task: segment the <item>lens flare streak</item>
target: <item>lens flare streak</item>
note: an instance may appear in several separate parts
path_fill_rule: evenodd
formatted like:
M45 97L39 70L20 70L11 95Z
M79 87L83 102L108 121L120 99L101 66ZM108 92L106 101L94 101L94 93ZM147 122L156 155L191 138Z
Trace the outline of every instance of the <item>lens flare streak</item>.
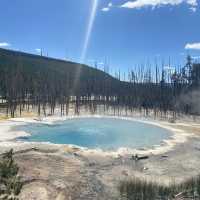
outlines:
M85 61L85 57L88 49L88 46L89 44L92 31L95 19L98 5L98 0L92 0L92 4L91 11L88 24L85 38L83 47L81 55L81 62L84 62Z
M83 46L82 53L81 51L80 63L84 63L85 61L86 56L90 40L92 31L94 24L95 19L97 11L98 3L99 0L89 0L92 2L91 7L91 11L89 17L89 19L86 32L85 38ZM72 90L71 88L72 93L77 91L76 90L80 77L81 73L81 65L80 65L77 70L75 76L73 85Z

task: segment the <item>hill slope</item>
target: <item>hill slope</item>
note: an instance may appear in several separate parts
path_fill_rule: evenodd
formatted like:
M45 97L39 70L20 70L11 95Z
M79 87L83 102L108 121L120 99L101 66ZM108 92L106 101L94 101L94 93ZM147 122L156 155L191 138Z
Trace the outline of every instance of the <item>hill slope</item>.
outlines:
M20 79L15 76L22 76L24 80L24 84L41 84L39 85L49 82L55 82L56 79L58 84L67 84L70 91L70 93L84 93L88 92L93 93L101 93L109 88L108 86L112 87L112 93L117 89L117 85L121 82L107 74L102 71L77 63L56 59L41 56L10 50L0 49L0 96L6 86L6 82L12 81L15 79L13 78ZM29 82L32 81L32 83Z

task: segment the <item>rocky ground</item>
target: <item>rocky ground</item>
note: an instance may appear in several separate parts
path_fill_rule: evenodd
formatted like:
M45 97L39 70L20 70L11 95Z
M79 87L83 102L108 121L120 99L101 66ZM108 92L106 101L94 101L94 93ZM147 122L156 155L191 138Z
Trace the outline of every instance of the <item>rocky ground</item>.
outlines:
M17 145L15 149L15 159L20 168L20 174L24 182L24 186L20 195L20 200L106 200L119 199L118 186L121 180L128 179L135 177L143 178L147 180L156 181L162 184L166 184L183 181L193 176L200 174L200 125L195 125L191 126L182 124L183 125L172 124L171 126L195 135L189 137L186 142L178 144L168 152L157 154L147 152L148 158L137 161L133 160L131 154L114 156L105 154L85 151L77 148L71 148L66 145L30 144L21 146ZM4 152L13 146L9 146L5 145L0 148L0 152Z

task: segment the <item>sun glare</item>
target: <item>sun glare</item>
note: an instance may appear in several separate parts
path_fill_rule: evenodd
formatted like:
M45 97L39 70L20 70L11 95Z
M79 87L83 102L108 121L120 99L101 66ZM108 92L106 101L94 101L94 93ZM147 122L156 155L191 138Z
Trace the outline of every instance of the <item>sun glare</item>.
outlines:
M86 55L88 48L88 47L90 40L91 35L94 23L97 11L98 3L99 0L91 0L91 11L89 17L88 24L85 37L84 43L82 51L80 60L82 64L85 60Z
M87 27L84 41L82 50L80 59L80 63L84 63L85 61L86 56L88 49L89 44L92 32L95 19L97 11L98 3L99 0L90 0L91 2L91 7L89 17L88 23ZM77 68L76 74L73 85L72 91L75 91L77 84L81 74L81 67L79 68Z

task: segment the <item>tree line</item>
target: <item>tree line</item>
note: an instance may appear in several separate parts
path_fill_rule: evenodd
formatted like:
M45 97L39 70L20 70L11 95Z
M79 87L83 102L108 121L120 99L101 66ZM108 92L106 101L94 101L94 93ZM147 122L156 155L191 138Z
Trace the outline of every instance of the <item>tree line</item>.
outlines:
M74 114L80 114L82 108L93 114L100 110L106 113L110 112L115 115L127 115L138 111L148 115L153 113L154 116L160 116L167 117L170 113L175 119L179 114L192 115L200 115L200 64L192 62L192 58L188 55L186 65L169 73L162 67L154 66L154 73L150 68L146 69L142 67L129 71L128 76L125 81L121 81L121 75L119 71L114 77L100 70L76 63L53 59L45 57L0 49L0 111L8 116L15 117L18 112L20 116L25 111L35 110L38 115L54 115L58 108L61 115L68 115L70 108L73 108Z

